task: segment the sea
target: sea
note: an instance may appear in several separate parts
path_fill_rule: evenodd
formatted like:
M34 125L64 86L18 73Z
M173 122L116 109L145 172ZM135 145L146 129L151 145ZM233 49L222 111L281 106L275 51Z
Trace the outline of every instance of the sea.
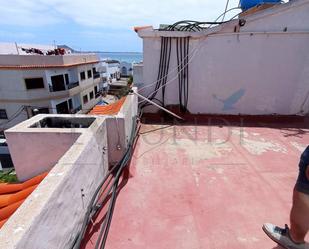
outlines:
M102 52L98 53L101 59L110 59L114 60L123 61L130 63L135 63L142 62L143 60L143 54L139 52Z

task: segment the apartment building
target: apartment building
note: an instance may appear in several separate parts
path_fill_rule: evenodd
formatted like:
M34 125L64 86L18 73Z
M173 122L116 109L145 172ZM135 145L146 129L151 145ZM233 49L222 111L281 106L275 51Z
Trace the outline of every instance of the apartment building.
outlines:
M0 131L13 126L22 121L31 117L36 113L51 113L56 114L73 113L85 113L93 107L101 98L100 91L103 87L103 82L97 69L99 60L96 54L69 54L61 55L9 54L0 54Z
M120 70L120 62L116 60L114 60L106 59L101 62L102 68L105 69L101 72L103 72L103 76L106 81L110 83L120 80L121 75Z

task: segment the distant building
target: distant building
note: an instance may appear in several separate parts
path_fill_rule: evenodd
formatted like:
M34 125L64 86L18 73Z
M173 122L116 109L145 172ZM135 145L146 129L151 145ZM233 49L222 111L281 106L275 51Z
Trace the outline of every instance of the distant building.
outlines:
M120 80L121 75L120 68L120 62L116 60L105 60L101 62L102 71L101 69L100 73L102 73L104 79L109 83L116 82L114 81Z
M127 77L133 74L133 72L132 63L127 63L129 62L122 61L120 64L121 76L123 77Z
M144 83L143 76L143 64L142 62L140 63L134 63L133 66L133 79L134 85L140 88L141 87L143 87L143 81Z
M95 105L100 99L100 92L103 88L103 81L97 69L99 65L99 58L94 54L46 55L35 54L31 53L22 55L18 54L15 45L15 53L12 44L0 44L0 126L0 131L10 127L38 113L52 113L57 114L70 113L85 113ZM44 53L54 47L46 47Z

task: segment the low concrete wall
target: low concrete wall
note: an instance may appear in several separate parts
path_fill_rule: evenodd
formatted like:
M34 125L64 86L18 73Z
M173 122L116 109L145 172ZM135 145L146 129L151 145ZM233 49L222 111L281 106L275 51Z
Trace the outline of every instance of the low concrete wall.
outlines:
M0 248L13 249L57 249L70 248L76 235L80 230L85 213L90 200L100 182L106 174L110 163L114 163L123 156L131 130L133 117L137 114L137 99L135 95L129 95L126 100L119 114L115 117L110 117L86 115L88 117L93 117L97 118L89 128L79 129L72 129L71 132L79 135L75 142L67 151L63 151L64 155L60 158L58 162L52 169L48 175L15 213L10 218L0 230ZM36 123L41 117L35 117L25 122L23 130L26 134L28 129L28 124ZM59 132L60 129L48 129L44 132L48 133ZM39 166L34 158L26 160L34 160L31 164ZM73 117L83 117L84 115L67 115ZM58 136L65 136L67 133L62 133ZM120 140L120 150L117 149ZM58 115L47 115L50 116L60 116ZM37 139L38 135L33 137Z
M138 102L136 95L128 95L122 107L117 115L112 118L107 118L108 140L108 149L109 161L110 165L113 165L120 160L124 153L131 135L131 131L133 123L133 119L137 114L138 109L137 104L138 106L137 100ZM136 87L132 89L136 92Z
M8 221L0 231L0 248L44 249L69 248L72 243L74 237L81 227L81 223L86 212L86 208L96 188L105 175L108 168L108 159L106 151L107 145L107 134L105 117L97 117L95 121L91 127L82 132L80 136L76 141L54 167L38 187L27 199ZM37 164L34 160L32 163Z
M0 54L0 66L11 66L26 65L28 66L33 65L56 66L60 66L74 64L79 64L93 62L97 62L98 58L96 54L75 54L60 56L54 56L32 55L14 55Z
M17 176L20 181L25 181L44 172L51 170L58 161L68 150L75 142L83 130L76 129L73 133L71 129L52 129L53 133L50 129L32 128L28 128L31 124L36 122L47 115L38 115L31 119L27 120L10 129L5 132L9 149L15 168Z

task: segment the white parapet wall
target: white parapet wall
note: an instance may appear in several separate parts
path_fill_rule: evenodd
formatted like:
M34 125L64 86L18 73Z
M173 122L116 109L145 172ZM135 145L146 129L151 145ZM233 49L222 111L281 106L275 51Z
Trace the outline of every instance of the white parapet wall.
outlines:
M50 118L57 117L57 115L50 115L46 116L41 114L36 116L33 118L25 121L5 131L10 153L14 164L17 176L20 181L25 181L44 172L51 170L58 162L61 157L68 151L82 133L84 129L42 128L31 127L31 125L35 124L47 117ZM64 118L72 118L71 115L63 115ZM88 116L84 117L80 116L80 118L89 118Z
M31 144L24 144L24 146L36 145L32 148L37 149L36 139L41 141L41 133L58 133L60 142L62 135L67 136L64 131L73 133L74 142L64 153L60 159L55 160L55 164L47 176L36 189L10 218L0 230L0 248L11 249L56 249L71 248L74 238L80 230L83 219L92 196L108 170L110 159L114 162L123 155L127 145L127 137L134 117L137 113L137 98L133 95L129 95L126 100L120 112L117 116L117 121L120 125L114 131L108 130L112 127L116 127L115 122L116 117L110 116L76 115L41 115L24 122L20 131L16 126L14 132L10 131L8 133L19 133L22 142L23 137L22 133L34 134ZM82 122L85 128L43 128L38 126L44 124L43 120L48 117L59 118L67 118L73 122ZM34 157L26 159L42 171L46 170L43 165L39 165ZM119 153L113 154L119 143L121 141ZM53 123L49 122L51 126L59 126L59 120ZM89 125L89 118L95 119ZM10 134L7 141L10 145ZM18 142L16 136L13 142ZM50 142L45 144L50 147ZM26 153L32 153L29 149ZM86 122L80 120L84 118Z
M160 31L149 28L141 29L137 32L143 40L144 59L143 64L143 87L148 86L139 93L147 96L154 91L159 69L161 37L172 37L171 57L165 95L165 105L179 105L179 92L177 72L176 39L180 37L190 37L188 71L189 75L188 100L188 110L194 114L231 114L264 115L273 114L292 115L296 114L303 115L309 112L309 55L308 51L309 37L309 0L296 0L280 5L243 17L245 21L244 26L239 26L239 20L235 20L204 31L196 32ZM157 108L147 107L146 112L156 112ZM162 100L162 88L155 98Z
M113 165L120 160L124 152L127 147L129 139L130 139L131 131L134 119L138 113L138 100L136 95L131 94L126 97L125 102L117 115L106 119L107 123L108 135L108 145L109 151L108 149L109 161L110 165ZM137 89L133 87L133 91L137 91Z

